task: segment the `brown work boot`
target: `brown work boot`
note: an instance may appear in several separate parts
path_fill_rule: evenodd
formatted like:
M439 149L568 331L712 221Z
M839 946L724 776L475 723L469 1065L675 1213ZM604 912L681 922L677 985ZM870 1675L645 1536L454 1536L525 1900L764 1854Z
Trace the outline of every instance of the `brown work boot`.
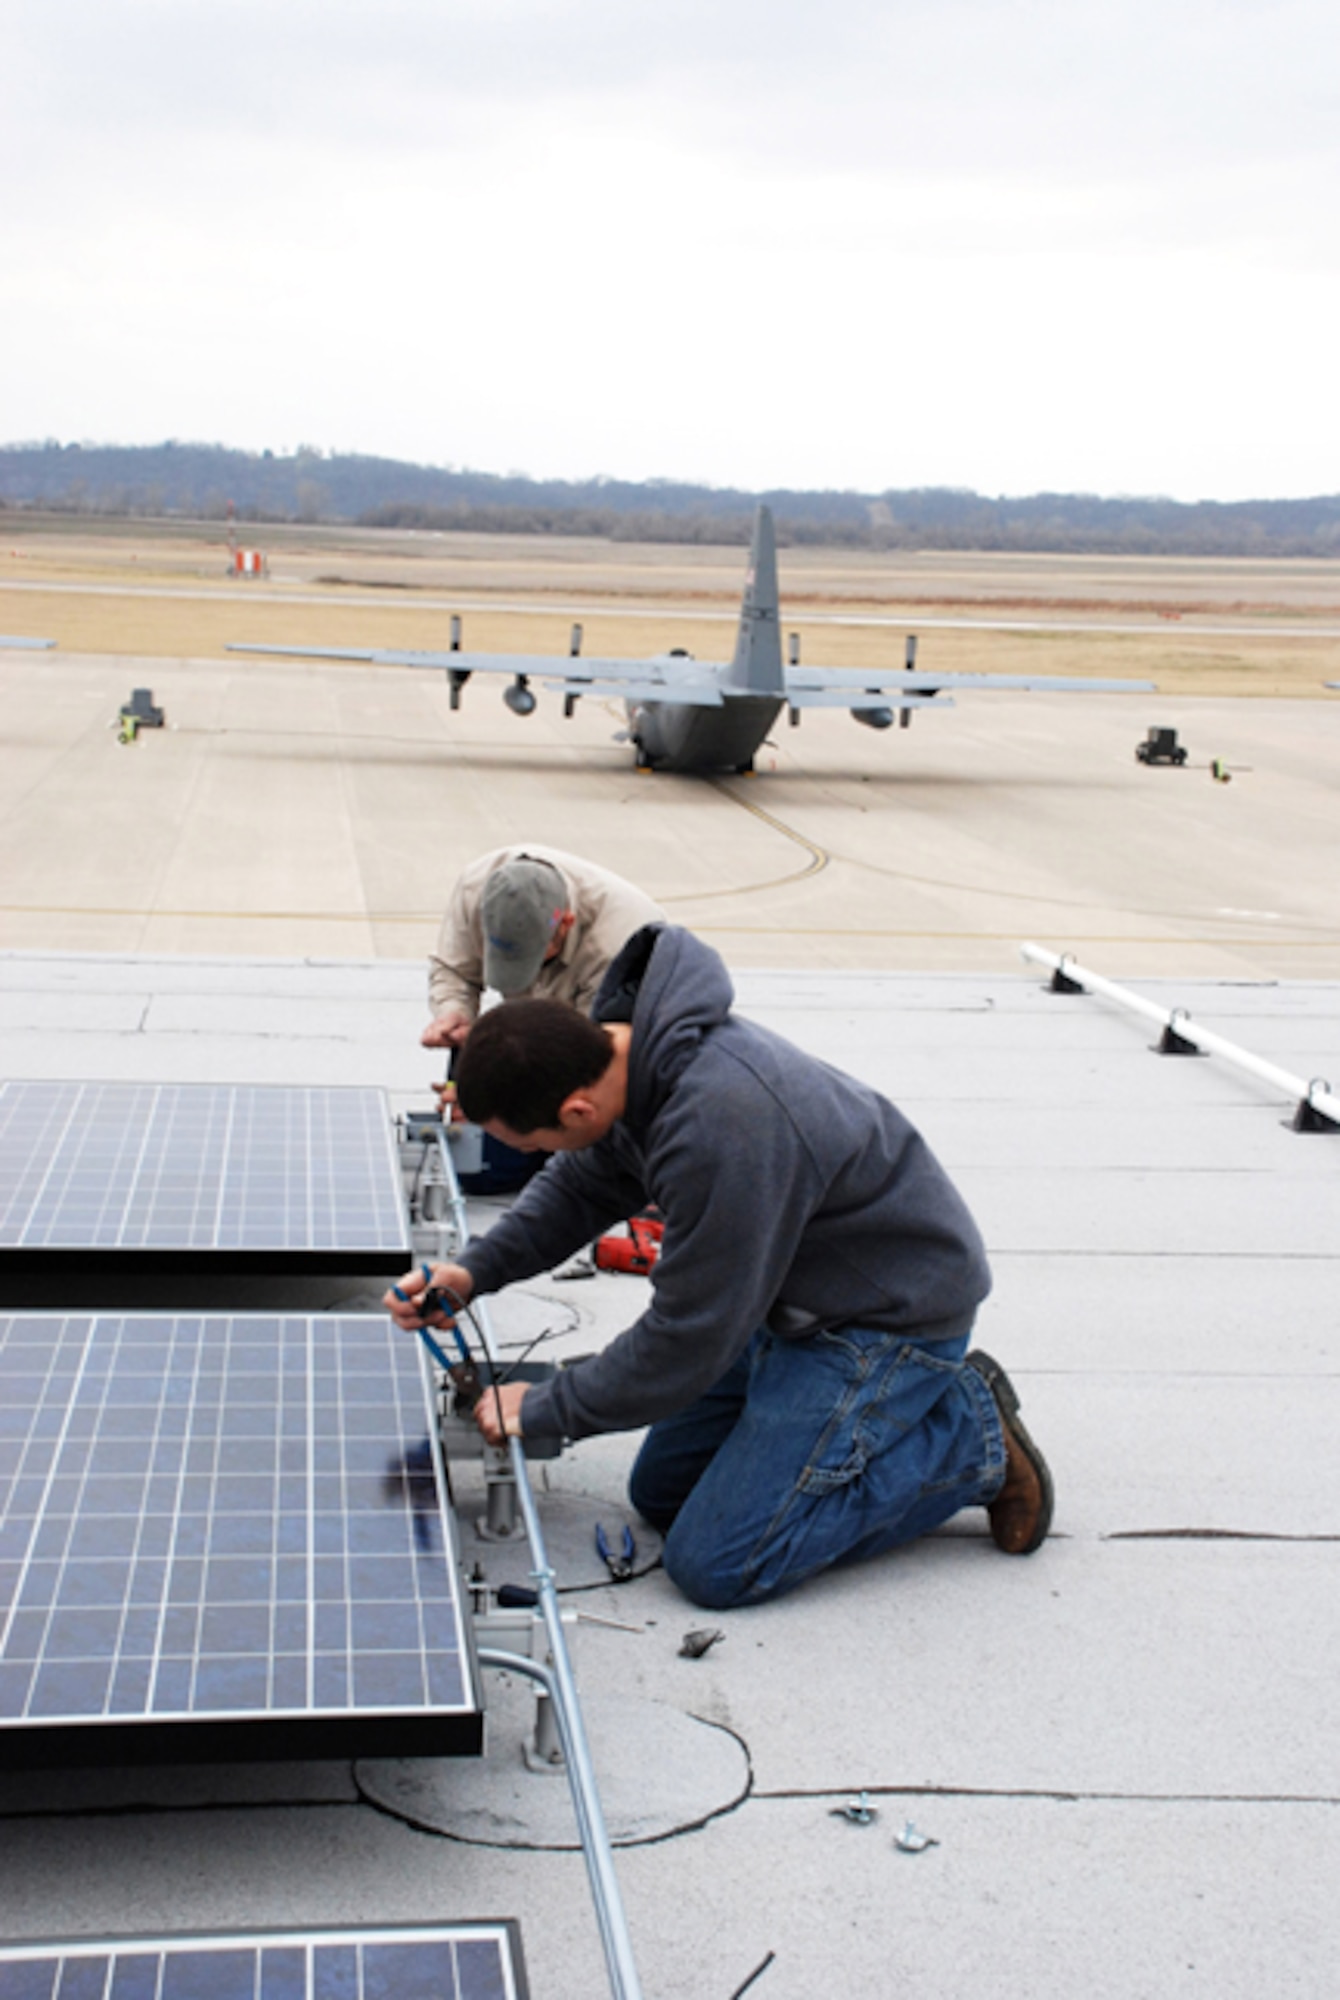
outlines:
M1054 1503L1053 1482L1045 1461L1019 1417L1019 1399L1007 1374L993 1358L978 1349L967 1355L964 1365L976 1369L991 1391L1000 1416L1006 1449L1006 1469L1003 1485L987 1509L992 1536L998 1548L1009 1554L1026 1555L1038 1549L1050 1529Z

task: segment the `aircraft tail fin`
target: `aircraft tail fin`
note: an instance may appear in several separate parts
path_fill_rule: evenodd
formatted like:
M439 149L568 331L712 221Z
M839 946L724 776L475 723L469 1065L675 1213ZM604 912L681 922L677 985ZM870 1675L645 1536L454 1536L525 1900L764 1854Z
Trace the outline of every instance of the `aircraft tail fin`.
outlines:
M782 697L785 691L781 646L775 536L771 510L762 504L757 511L734 656L722 682L723 688L732 692Z

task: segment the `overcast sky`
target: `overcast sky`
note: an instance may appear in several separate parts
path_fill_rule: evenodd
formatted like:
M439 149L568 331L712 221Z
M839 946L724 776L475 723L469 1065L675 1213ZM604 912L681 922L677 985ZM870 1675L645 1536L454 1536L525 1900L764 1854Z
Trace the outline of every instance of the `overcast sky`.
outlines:
M279 450L299 444L540 476L668 477L731 485L1167 494L1181 499L1303 496L1340 492L1340 11L1333 0L227 0L0 0L0 439L152 443L171 437Z

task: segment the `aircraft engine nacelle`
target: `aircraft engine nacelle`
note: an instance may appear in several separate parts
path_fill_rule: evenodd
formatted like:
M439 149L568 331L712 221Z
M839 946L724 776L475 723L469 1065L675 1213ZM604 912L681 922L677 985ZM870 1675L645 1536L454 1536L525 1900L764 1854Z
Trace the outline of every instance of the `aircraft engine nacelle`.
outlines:
M888 707L854 709L850 711L854 719L863 726L877 730L885 730L892 726L894 719L894 712Z
M536 698L529 688L526 676L518 675L513 683L504 690L502 699L507 707L517 716L527 716L534 712L536 705Z

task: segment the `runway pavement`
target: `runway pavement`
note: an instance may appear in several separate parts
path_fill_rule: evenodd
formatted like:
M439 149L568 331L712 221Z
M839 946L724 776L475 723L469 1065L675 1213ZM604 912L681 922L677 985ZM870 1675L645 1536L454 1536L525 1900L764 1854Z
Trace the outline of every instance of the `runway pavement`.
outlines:
M1340 702L966 694L954 711L878 735L830 713L778 728L754 776L710 779L637 773L616 703L583 704L569 723L550 694L531 718L512 718L489 688L471 688L452 714L440 674L280 660L143 660L54 653L0 657L6 716L0 758L0 948L410 959L427 952L450 883L465 859L494 845L531 836L581 852L633 878L740 966L1008 970L1025 936L1080 954L1102 972L1308 978L1340 974ZM1181 770L1138 765L1133 748L1152 722L1176 726L1190 756ZM122 745L116 711L137 685L150 686L167 725Z

